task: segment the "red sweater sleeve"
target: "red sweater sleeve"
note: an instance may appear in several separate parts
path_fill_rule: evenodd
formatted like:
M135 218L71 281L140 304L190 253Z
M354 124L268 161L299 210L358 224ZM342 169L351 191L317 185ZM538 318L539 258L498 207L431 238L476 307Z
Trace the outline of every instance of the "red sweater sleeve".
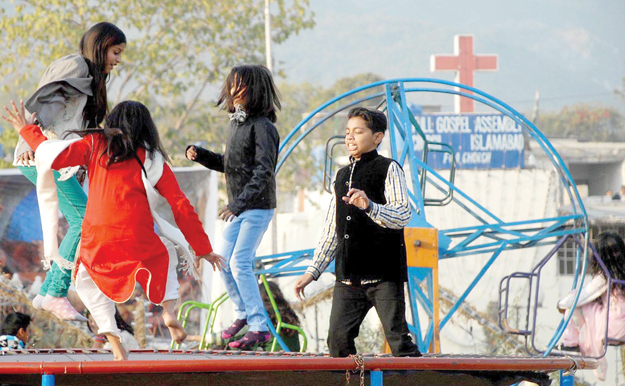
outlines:
M71 144L57 156L52 164L53 169L58 170L67 167L87 165L92 154L94 143L94 135L88 135L81 139ZM32 149L36 151L39 146L48 139L43 134L38 125L27 125L20 130L20 134L26 141L30 145Z
M198 256L207 254L213 251L210 241L204 230L197 214L187 198L180 188L178 183L172 171L166 163L163 168L163 174L155 187L158 191L168 202L172 209L176 223L195 252Z
M47 140L41 131L40 127L36 125L26 125L21 129L19 133L33 150L34 152L41 143Z

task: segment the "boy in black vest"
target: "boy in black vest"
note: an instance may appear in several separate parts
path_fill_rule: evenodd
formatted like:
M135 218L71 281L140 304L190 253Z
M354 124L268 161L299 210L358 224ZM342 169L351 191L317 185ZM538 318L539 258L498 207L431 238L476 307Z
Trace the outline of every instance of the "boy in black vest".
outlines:
M401 167L394 161L379 155L376 149L383 139L387 126L386 116L380 111L357 107L349 111L345 141L350 157L351 165L338 170L334 187L335 193L326 217L326 223L312 263L296 283L295 290L297 296L301 301L306 286L318 278L332 260L336 259L336 276L328 339L330 355L334 357L346 357L357 352L353 341L358 335L360 326L370 308L375 307L383 326L386 338L394 356L421 356L417 346L412 342L405 317L404 283L407 279L407 268L403 229L411 217L405 178Z

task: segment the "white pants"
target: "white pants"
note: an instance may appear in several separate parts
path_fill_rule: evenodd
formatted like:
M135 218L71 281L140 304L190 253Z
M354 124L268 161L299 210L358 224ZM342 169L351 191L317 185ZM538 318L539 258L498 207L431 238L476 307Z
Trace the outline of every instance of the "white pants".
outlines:
M160 237L161 240L166 247L169 255L169 264L165 296L164 294L163 302L169 300L175 300L179 298L179 292L180 285L178 281L176 269L178 264L177 252L174 244L170 241L164 237Z
M121 334L115 320L116 307L114 301L109 298L99 289L82 264L77 271L75 287L80 298L93 317L99 329L96 334L111 334L121 338ZM166 287L166 292L163 301L178 299L179 295L178 290L180 286L177 279L176 268L178 262L176 250L174 244L164 238L160 238L168 250L169 258L169 266Z
M111 334L121 338L121 334L115 320L116 307L114 302L105 295L102 292L97 286L86 270L83 264L81 264L76 275L76 280L75 287L80 298L93 317L98 327L96 334Z

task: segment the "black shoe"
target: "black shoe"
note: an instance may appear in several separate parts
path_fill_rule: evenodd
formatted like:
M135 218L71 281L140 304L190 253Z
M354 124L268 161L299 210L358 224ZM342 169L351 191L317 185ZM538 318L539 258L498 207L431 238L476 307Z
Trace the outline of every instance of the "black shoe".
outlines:
M415 351L406 353L402 353L397 356L398 357L422 357L423 355L415 346Z
M579 346L566 346L563 344L556 346L556 348L561 351L567 351L576 352L580 352L580 350Z

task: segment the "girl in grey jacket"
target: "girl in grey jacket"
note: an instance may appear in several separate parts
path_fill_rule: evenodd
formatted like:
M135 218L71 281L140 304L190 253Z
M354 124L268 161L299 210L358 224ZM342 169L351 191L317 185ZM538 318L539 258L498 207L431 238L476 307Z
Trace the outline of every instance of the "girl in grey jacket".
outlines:
M63 57L53 62L46 70L35 93L24 104L29 113L36 113L37 120L45 135L51 139L72 139L71 132L99 126L107 113L106 81L112 69L119 63L126 44L126 38L123 32L112 23L102 22L91 27L83 36L80 42L80 52ZM33 308L49 310L62 320L72 320L87 321L73 307L67 298L67 293L71 280L71 274L80 239L81 227L85 212L87 197L75 175L79 168L69 168L55 174L59 199L59 208L68 222L69 228L59 248L60 259L44 256L44 267L49 270L37 296L33 299ZM15 150L14 163L27 178L36 185L38 175L35 165L35 155L26 142L20 137Z

